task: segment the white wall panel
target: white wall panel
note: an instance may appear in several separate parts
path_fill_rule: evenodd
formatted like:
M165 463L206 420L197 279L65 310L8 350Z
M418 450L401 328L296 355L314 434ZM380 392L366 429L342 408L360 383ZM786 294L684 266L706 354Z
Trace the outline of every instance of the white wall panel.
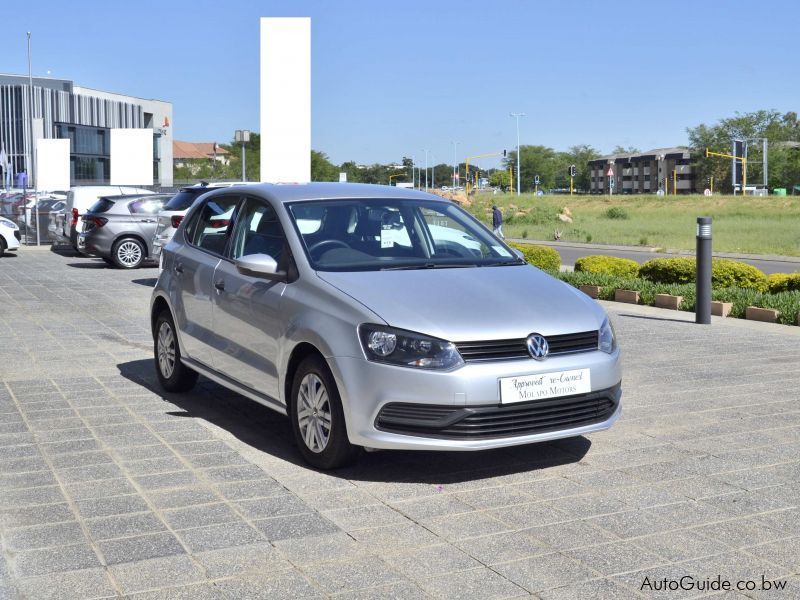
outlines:
M110 129L110 185L153 185L153 129Z
M309 17L295 18L261 18L260 73L260 123L261 145L260 170L262 182L308 182L310 178L311 110L311 23Z

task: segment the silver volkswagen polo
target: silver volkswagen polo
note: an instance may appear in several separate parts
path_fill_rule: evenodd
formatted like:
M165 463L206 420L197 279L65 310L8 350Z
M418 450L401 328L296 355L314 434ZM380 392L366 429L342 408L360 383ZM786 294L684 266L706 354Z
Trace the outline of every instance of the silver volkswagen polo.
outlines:
M605 311L586 295L529 265L478 221L452 202L424 193L383 186L332 183L326 184L244 186L211 192L195 203L162 254L162 271L152 295L151 312L156 369L161 385L169 392L189 391L200 374L290 417L299 451L316 468L336 468L354 460L360 449L481 450L581 435L609 428L620 417L621 375L616 337Z

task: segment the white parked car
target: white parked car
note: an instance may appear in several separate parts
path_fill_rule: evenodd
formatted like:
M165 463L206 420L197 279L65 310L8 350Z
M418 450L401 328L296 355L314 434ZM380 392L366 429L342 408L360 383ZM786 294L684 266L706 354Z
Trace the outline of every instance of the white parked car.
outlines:
M18 226L12 221L4 217L0 217L0 256L3 256L6 250L13 251L18 250L20 243L20 232Z

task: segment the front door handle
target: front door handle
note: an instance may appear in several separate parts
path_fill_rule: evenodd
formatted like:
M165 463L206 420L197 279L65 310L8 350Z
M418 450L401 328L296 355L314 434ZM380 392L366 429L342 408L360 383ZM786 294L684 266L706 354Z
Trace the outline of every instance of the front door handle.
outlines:
M218 292L224 291L225 287L225 285L224 280L218 280L214 282L214 286Z

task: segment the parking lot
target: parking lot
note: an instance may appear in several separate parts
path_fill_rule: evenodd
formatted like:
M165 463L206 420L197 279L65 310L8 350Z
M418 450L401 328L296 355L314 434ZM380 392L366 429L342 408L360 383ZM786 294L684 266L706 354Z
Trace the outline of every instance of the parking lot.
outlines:
M707 580L729 582L733 589L720 597L800 598L800 328L718 319L710 327L694 325L693 315L618 304L608 304L624 354L623 417L612 430L587 437L482 453L370 452L354 467L327 474L308 469L293 446L288 419L205 380L189 395L166 395L157 388L147 306L158 269L118 270L99 260L62 255L40 246L0 259L0 598L290 598L313 597L380 598L691 598L720 592L697 587ZM657 590L681 578L694 589ZM761 592L761 588L785 583L785 589Z

